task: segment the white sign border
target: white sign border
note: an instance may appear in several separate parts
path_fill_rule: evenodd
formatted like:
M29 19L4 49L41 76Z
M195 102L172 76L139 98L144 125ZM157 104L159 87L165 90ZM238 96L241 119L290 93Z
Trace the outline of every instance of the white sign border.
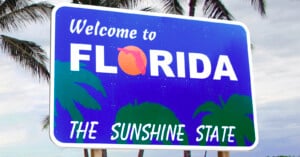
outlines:
M83 5L66 3L62 3L55 6L52 12L51 21L51 31L50 64L51 62L50 69L51 76L50 83L50 139L57 145L61 147L87 148L117 149L146 149L169 150L204 150L227 151L249 151L254 149L258 144L259 139L258 130L256 104L254 100L255 96L253 80L252 61L251 51L250 36L248 28L243 23L235 21L231 21L205 18L184 16L180 15L166 14L160 13L146 12L140 11L115 8L101 7L99 6ZM167 17L172 18L206 22L236 25L243 27L246 32L248 52L251 87L252 97L253 117L255 136L255 142L250 146L215 146L177 145L158 145L150 144L146 145L136 144L113 144L75 143L64 143L57 140L54 134L54 97L54 64L55 54L54 50L55 46L55 38L56 12L63 7L97 10L115 12L141 15L163 17Z

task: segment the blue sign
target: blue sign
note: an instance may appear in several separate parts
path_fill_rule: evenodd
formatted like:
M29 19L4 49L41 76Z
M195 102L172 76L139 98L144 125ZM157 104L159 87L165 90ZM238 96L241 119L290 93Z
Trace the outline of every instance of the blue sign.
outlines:
M247 150L254 148L258 142L252 84L250 48L248 31L241 23L233 22L192 18L180 16L158 14L117 9L75 5L55 7L52 15L51 62L51 122L50 127L52 140L58 145L68 147L130 148L153 149L172 149Z

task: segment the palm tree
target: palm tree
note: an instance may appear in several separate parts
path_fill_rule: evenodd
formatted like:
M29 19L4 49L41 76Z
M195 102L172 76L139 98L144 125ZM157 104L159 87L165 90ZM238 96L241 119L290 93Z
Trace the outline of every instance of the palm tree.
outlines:
M1 52L6 53L25 68L31 71L33 75L35 75L41 78L45 78L48 82L50 75L46 65L47 58L46 53L40 46L33 42L12 37L6 35L1 33L9 32L13 32L14 30L18 30L33 22L44 21L49 18L52 7L52 5L43 2L39 3L33 3L29 0L0 0L0 27L1 31L0 38L0 42Z
M29 0L0 0L0 27L1 31L0 38L0 42L1 52L5 53L12 58L26 69L30 71L34 75L38 77L39 79L43 78L49 81L50 75L46 65L47 57L46 53L40 46L33 42L5 35L5 32L12 32L24 28L28 24L36 22L42 22L47 20L50 16L53 6L47 3L43 2L37 3L33 3ZM43 122L47 123L47 117ZM47 128L47 125L42 126Z

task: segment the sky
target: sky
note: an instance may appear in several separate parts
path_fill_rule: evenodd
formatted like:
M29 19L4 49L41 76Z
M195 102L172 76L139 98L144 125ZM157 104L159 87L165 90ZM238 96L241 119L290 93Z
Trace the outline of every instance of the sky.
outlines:
M255 98L258 122L259 138L259 143L255 149L251 151L230 151L232 157L237 157L241 156L246 157L261 157L277 155L291 155L300 156L299 143L300 145L300 118L299 114L300 92L300 39L298 39L300 32L299 10L300 4L300 0L266 0L267 16L261 17L257 11L250 6L250 1L242 1L222 0L227 7L232 13L237 21L244 22L250 31L251 41L254 46L252 54L253 66ZM49 114L49 86L47 82L38 79L34 77L4 53L0 53L0 157L14 157L25 156L36 157L40 156L47 157L62 157L66 156L79 157L84 156L81 148L61 148L52 143L49 137L48 130L42 130L41 124L44 117ZM23 30L12 33L0 32L2 34L6 34L30 40L42 45L45 50L49 53L50 37L50 22L41 24L33 24ZM159 157L166 156L179 157L183 156L182 151L168 150L146 150L144 156L147 157ZM137 150L108 150L108 157L127 156L137 156ZM205 151L192 151L192 156L203 156ZM216 151L208 151L207 157L216 156ZM52 0L53 4L59 2Z

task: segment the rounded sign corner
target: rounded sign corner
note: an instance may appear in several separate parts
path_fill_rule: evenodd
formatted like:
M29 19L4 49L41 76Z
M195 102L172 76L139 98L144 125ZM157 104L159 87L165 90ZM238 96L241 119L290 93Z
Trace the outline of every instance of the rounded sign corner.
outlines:
M59 10L65 7L75 6L74 5L76 4L70 4L65 2L61 2L63 3L56 4L52 10L52 16L50 17L55 18L55 16Z
M51 130L49 134L51 135L49 135L52 142L56 145L62 147L66 147L67 144L64 142L59 141L56 137L54 133L54 130L49 129Z
M247 150L248 151L254 150L258 145L259 143L259 136L257 131L256 131L255 135L255 139L254 143L250 146L249 147ZM254 129L256 130L258 129Z

